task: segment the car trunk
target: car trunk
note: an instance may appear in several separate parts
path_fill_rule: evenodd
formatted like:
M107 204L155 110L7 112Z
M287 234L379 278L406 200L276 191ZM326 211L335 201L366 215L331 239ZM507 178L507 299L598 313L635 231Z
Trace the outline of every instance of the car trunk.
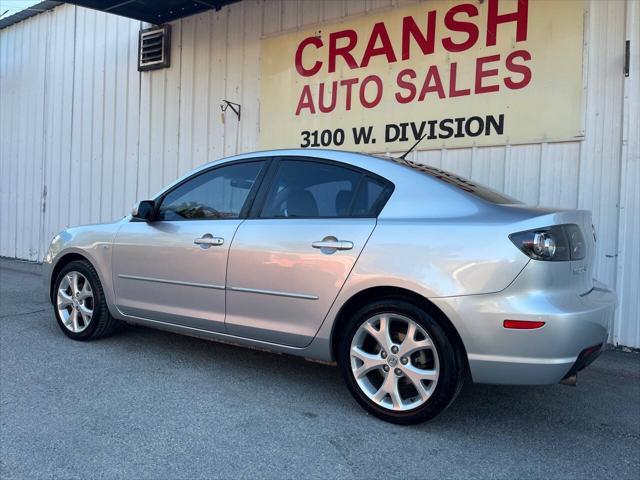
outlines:
M514 224L514 232L546 227L556 225L575 224L580 228L585 245L586 251L583 259L564 262L570 270L571 285L581 295L593 289L593 261L595 254L595 242L591 212L587 210L564 210L533 207L521 205L499 205L500 209L509 216L513 216ZM556 264L560 262L550 262Z

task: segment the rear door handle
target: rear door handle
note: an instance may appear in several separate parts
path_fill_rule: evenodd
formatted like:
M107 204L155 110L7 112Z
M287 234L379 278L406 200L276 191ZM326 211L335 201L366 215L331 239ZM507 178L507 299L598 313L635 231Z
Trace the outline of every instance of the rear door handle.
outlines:
M328 250L351 250L353 247L353 242L349 241L341 240L323 240L321 241L317 241L312 243L312 247L314 248Z
M212 246L219 246L224 244L224 239L220 237L215 237L210 234L206 234L201 237L194 240L194 244L199 245L201 248L206 249Z

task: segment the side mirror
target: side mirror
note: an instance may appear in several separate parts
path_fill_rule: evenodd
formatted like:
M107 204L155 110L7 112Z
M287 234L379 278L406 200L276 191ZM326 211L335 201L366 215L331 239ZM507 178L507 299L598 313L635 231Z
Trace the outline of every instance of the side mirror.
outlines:
M153 216L155 209L155 204L153 200L144 200L137 203L133 208L131 213L133 218L139 220L148 222L153 220Z

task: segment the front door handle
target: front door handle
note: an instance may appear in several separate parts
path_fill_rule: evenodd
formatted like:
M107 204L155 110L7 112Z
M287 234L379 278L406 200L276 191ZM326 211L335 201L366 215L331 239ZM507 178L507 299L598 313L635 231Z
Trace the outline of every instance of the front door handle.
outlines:
M333 251L338 250L351 250L353 247L353 242L349 241L341 240L332 240L324 239L321 241L317 241L312 243L312 247L323 250L329 250Z
M212 246L219 246L224 244L224 239L220 237L215 237L212 235L207 233L200 238L196 238L194 241L194 244L199 245L201 248L206 249Z

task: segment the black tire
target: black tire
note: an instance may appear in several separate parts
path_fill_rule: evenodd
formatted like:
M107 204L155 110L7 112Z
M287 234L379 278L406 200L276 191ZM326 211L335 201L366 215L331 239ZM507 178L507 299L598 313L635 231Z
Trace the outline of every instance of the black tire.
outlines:
M122 323L111 316L107 306L103 289L97 273L93 266L88 261L79 260L71 262L64 266L56 277L52 298L53 296L54 311L58 325L65 335L74 340L82 341L93 340L107 336L113 333L121 327ZM93 295L93 314L85 329L77 333L70 330L65 326L57 308L56 302L57 292L64 277L69 273L74 271L82 274L89 282Z
M466 369L462 353L458 351L434 315L406 300L397 298L388 298L376 301L358 310L346 323L341 330L337 346L337 361L343 377L351 393L363 408L380 419L397 424L409 425L428 421L445 410L455 399L463 386L466 375ZM352 372L350 357L351 342L360 325L376 315L383 313L399 314L416 322L428 333L436 347L439 360L439 376L433 393L423 404L411 410L397 411L380 406L368 397L360 388Z

